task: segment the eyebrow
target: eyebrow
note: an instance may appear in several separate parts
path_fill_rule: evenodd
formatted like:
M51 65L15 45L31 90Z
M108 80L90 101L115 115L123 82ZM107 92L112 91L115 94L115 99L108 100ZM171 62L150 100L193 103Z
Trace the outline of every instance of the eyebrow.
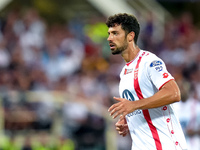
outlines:
M120 32L115 30L113 31L108 32L108 34L112 33L116 33Z

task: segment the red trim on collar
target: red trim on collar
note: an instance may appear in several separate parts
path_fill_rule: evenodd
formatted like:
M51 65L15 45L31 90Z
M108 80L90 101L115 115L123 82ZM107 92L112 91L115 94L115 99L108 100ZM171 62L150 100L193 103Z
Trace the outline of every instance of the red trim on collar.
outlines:
M128 67L139 55L141 50L140 50L137 55L134 59L127 63L126 64Z

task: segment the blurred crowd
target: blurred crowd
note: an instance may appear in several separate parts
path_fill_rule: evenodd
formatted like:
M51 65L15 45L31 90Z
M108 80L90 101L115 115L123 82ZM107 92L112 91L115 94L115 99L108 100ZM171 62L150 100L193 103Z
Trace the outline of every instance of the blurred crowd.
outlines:
M5 134L10 138L10 144L18 132L25 134L30 131L51 133L55 125L55 118L61 118L62 129L60 130L57 141L62 142L68 140L69 142L68 148L54 148L57 150L68 150L81 149L104 150L106 146L105 138L106 121L104 117L105 109L115 102L111 98L118 95L118 89L119 75L121 68L124 64L123 60L118 56L113 57L110 53L109 46L107 42L107 28L104 23L105 17L91 18L90 22L85 22L83 17L77 16L70 20L65 24L53 23L55 24L48 24L35 9L31 8L22 13L20 11L12 10L5 16L0 19L0 89L1 101L3 108L3 125L5 130ZM200 149L200 49L200 31L194 24L192 14L185 12L179 16L166 21L162 38L158 39L158 35L156 27L154 23L154 16L149 16L141 25L141 34L139 40L139 48L150 51L156 54L163 59L167 66L168 70L175 78L181 90L182 96L181 102L175 105L182 126L189 146L193 150ZM40 149L36 146L31 146L30 138L26 138L25 142L20 150L33 150ZM37 93L56 92L54 91L67 94L60 105L57 96L46 93L41 95ZM0 150L11 150L12 148L0 143ZM33 101L29 101L30 97L29 92L39 95ZM54 150L53 147L43 146L43 150ZM123 144L120 144L117 149L124 149ZM88 105L92 105L89 110ZM41 146L43 142L38 142ZM29 146L26 147L27 142Z

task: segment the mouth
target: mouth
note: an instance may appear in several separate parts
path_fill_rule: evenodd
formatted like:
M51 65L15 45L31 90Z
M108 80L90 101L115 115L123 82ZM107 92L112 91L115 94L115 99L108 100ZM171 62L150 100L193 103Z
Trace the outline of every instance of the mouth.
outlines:
M115 48L115 44L111 43L110 44L109 43L110 49L114 49Z

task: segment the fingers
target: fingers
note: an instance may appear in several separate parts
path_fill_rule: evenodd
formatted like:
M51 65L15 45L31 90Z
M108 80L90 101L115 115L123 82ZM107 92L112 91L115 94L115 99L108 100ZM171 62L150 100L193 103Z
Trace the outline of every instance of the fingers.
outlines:
M122 99L117 97L114 97L112 98L118 101L121 101Z
M113 116L113 120L114 119L120 115L122 115L121 119L122 117L122 119L126 117L125 116L129 113L126 111L127 107L126 105L125 107L125 103L127 105L125 101L127 101L127 100L122 98L112 97L116 100L120 102L117 103L112 105L108 110L110 112L110 116Z
M108 110L110 112L110 116L113 116L113 119L114 119L118 116L123 112L120 110L120 107L118 106L119 104L113 104ZM115 114L115 115L114 114ZM114 116L113 115L114 115Z
M113 104L108 110L108 112L111 112L116 106L117 108L117 104Z
M115 103L117 104L113 104L108 110L109 112L113 110L113 109L119 105L119 103ZM115 98L114 96L114 99L117 99L118 101L122 100L119 98Z
M110 113L110 116L113 116L112 118L115 119L116 117L120 116L120 120L123 120L125 117L126 116L126 113L125 112L123 112L123 110L120 110L119 111L117 109L114 110ZM114 115L114 116L113 115Z
M128 129L128 125L126 124L122 124L120 125L116 125L116 130L118 131L126 129Z
M125 112L124 108L119 108L115 109L109 114L114 117L112 118L114 119L119 116L121 118L119 119L120 121L126 118L124 117L129 113Z
M123 124L116 123L115 126L119 128L123 127L125 125Z
M116 125L116 130L120 132L125 132L123 131L128 130L128 125L126 124L117 124L116 122L115 127Z
M118 106L119 103L115 103L117 104L113 104L108 110L109 112L113 110L114 108ZM112 98L120 102L120 101L124 100L121 98L114 97Z
M117 130L119 134L123 134L126 130L125 128L121 127L116 127L116 131Z
M129 131L128 129L124 129L123 131L118 131L119 135L122 135L123 137L127 135Z
M110 116L113 116L113 120L114 119L120 115L121 115L120 118L120 120L124 118L125 118L126 113L125 115L124 113L124 109L121 105L120 103L116 103L118 104L114 104L107 110L110 112Z
M120 121L122 121L128 113L128 111L124 111L127 109L124 108L124 104L122 103L126 100L125 99L114 97L112 97L116 100L120 102L117 103L112 105L108 110L110 112L110 116L113 116L113 120L114 119L119 116L120 116L119 121L115 124L116 128L116 129L120 135L125 136L126 136L129 131L128 129L128 125L127 125L125 120L125 125L124 123L120 123Z
M118 119L118 121L115 125L116 129L116 132L117 130L119 134L124 137L125 136L126 136L129 131L128 129L128 125L126 121L127 120L123 118L121 114L119 121Z
M109 111L111 116L116 112L119 111L120 107L117 105L115 104L111 106L108 111Z
M122 136L124 137L130 132L125 132L127 133L123 133Z
M126 125L119 125L121 126L116 126L116 130L120 132L123 132L128 129L128 126Z
M116 127L117 132L118 131L121 131L123 126L121 125L120 127Z
M125 119L125 115L123 118L123 115L120 115L119 121L123 121L121 120Z
M122 111L118 111L114 114L114 112L112 115L111 113L111 117L113 114L115 115L113 116L113 120L114 119L120 115L120 116L124 117L123 112Z
M128 124L124 124L124 126L123 127L127 129L128 129Z

